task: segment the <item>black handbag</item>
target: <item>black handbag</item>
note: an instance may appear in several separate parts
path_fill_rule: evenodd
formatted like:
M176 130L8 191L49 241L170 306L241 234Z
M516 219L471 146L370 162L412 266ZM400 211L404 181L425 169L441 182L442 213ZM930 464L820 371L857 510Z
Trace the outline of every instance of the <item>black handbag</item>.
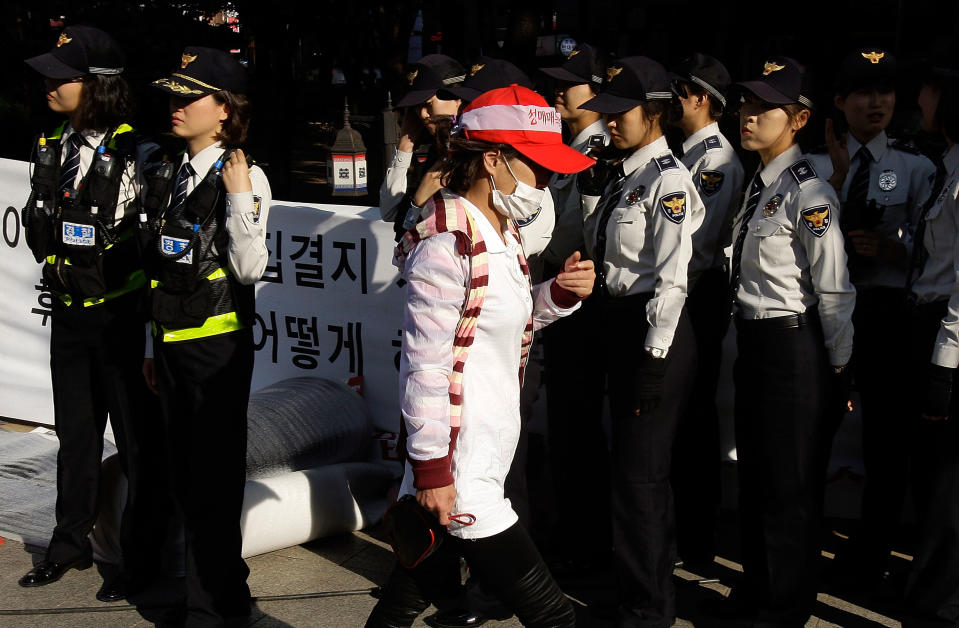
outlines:
M439 523L436 517L419 504L413 495L407 494L389 507L383 517L383 527L385 536L400 564L409 570L417 566L438 550L448 533L447 528ZM450 519L462 525L472 525L476 518L470 514L450 515Z

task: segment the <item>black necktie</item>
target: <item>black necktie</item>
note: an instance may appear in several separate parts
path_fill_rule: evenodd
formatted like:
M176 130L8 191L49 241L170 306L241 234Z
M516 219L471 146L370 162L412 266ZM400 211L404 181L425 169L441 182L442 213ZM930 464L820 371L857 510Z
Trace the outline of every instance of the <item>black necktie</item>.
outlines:
M858 163L858 167L853 177L847 194L846 201L847 204L854 204L858 207L865 207L870 177L870 166L872 159L870 152L864 145L857 152L856 156Z
M618 205L622 194L626 177L621 164L617 164L614 173L615 178L607 193L599 202L596 211L600 213L597 226L595 256L595 262L598 285L602 290L606 290L606 281L604 264L607 238L606 231L612 212Z
M913 250L907 275L906 288L910 296L914 282L921 276L928 259L928 254L924 246L924 238L926 227L926 217L930 209L937 201L944 183L946 172L944 166L937 161L937 169L930 195L921 208L918 218L913 241Z
M172 196L171 208L177 208L183 203L187 196L188 184L195 171L192 167L189 162L185 162L180 169L175 183L174 192Z
M80 147L86 143L80 132L73 132L66 143L66 152L65 159L61 167L61 173L59 185L60 192L74 187L74 182L80 168Z
M753 180L746 203L740 227L734 246L730 270L730 282L729 286L730 302L734 302L739 285L743 249L748 229L749 222L757 207L764 185L759 172L758 171Z

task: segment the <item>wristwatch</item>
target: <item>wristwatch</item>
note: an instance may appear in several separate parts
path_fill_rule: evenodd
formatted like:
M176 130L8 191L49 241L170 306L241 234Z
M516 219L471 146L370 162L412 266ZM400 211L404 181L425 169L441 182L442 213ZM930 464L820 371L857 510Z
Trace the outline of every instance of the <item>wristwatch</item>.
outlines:
M649 346L645 346L644 349L650 356L656 359L661 359L665 358L669 350L656 347Z

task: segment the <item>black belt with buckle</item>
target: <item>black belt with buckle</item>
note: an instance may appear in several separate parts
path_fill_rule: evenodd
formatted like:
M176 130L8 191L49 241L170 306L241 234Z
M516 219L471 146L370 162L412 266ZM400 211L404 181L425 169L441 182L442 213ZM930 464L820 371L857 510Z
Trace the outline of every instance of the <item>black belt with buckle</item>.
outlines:
M800 328L819 322L818 312L813 310L806 312L777 317L773 317L756 319L744 319L737 316L736 321L737 329L748 330L776 330Z

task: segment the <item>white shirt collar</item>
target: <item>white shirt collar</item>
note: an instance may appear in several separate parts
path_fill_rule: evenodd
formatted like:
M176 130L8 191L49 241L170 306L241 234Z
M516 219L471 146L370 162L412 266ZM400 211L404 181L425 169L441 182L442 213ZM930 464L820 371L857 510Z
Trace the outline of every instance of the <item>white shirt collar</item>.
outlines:
M689 136L682 144L682 149L684 154L689 152L692 147L698 143L703 142L707 137L720 134L719 126L717 122L713 121Z
M194 171L195 175L202 179L224 151L224 148L220 142L216 142L196 153L191 160L188 156L188 152L184 152L181 162L181 164L189 162Z
M765 187L767 187L777 180L781 173L800 159L802 152L798 144L794 144L776 157L760 171L760 177Z
M585 154L589 138L593 135L602 135L608 138L608 132L603 119L599 119L579 132L571 142L569 146Z
M885 131L880 131L880 133L865 145L872 157L873 161L880 161L884 155L888 147L888 139ZM850 158L855 160L859 148L863 145L849 133L847 141L847 148Z
M648 162L655 157L664 154L669 150L668 143L665 136L661 137L649 144L633 152L623 163L623 170L627 176L640 167Z
M89 129L86 129L79 132L89 147L95 149L102 141L104 139L105 133ZM64 144L71 135L77 132L68 124L64 131L61 139L61 143Z

